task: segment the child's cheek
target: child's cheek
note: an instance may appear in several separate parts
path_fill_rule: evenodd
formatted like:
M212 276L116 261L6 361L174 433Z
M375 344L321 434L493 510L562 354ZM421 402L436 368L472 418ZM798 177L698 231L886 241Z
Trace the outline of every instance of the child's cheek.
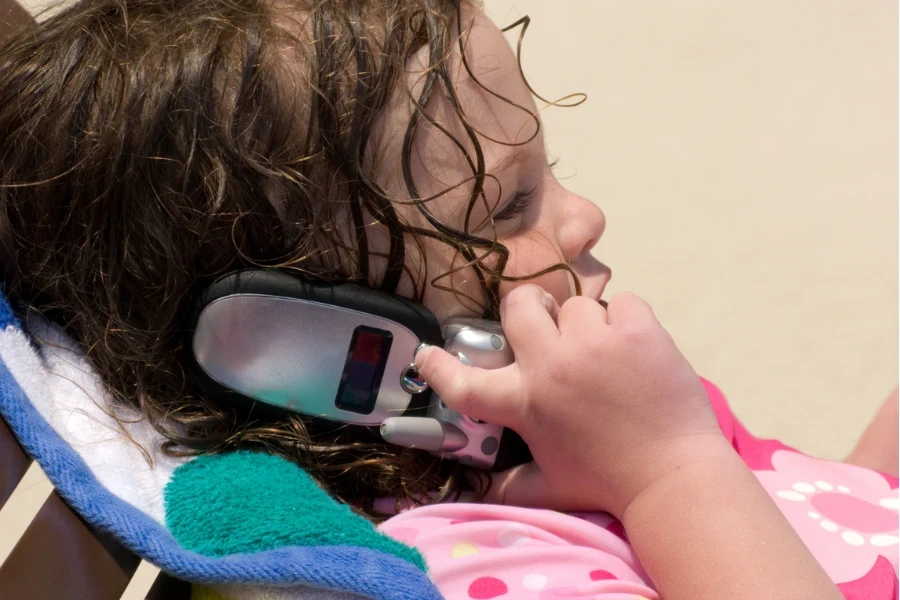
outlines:
M547 268L564 262L557 248L544 237L536 234L505 242L510 251L510 259L504 274L512 277L528 276ZM502 282L500 287L501 297L516 287L527 284L537 285L553 296L560 305L575 293L574 279L567 270L561 269L537 277L515 282Z

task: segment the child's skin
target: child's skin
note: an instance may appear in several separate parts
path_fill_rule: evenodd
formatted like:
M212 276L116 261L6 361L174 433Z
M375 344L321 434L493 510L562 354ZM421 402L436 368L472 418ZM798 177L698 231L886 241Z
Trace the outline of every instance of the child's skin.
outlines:
M900 444L898 440L898 421L900 421L900 411L898 411L898 390L896 387L883 404L876 416L863 434L860 440L848 458L846 462L898 476L898 456L897 449Z
M564 189L551 173L540 135L527 144L516 148L483 140L488 170L499 178L502 188L498 213L516 192L538 187L528 211L512 220L497 223L498 238L512 251L507 275L525 275L561 261L568 262L582 281L583 297L574 297L574 287L566 273L553 273L527 283L505 283L502 287L501 319L516 356L516 364L493 372L470 368L436 347L421 351L416 359L424 376L452 409L517 430L530 445L535 461L497 477L490 501L564 510L606 510L623 522L636 552L664 599L838 598L842 597L748 468L722 436L700 380L644 301L630 294L617 294L606 309L597 302L609 278L609 270L589 254L606 227L604 217L596 205ZM475 14L466 52L474 71L487 88L534 110L534 101L518 73L515 57L501 33L482 14ZM483 91L459 68L456 87L468 119L478 131L508 143L529 138L534 126L527 116ZM451 142L431 129L419 133L413 170L423 198L471 176L469 169ZM402 94L383 120L378 150L385 164L393 164L411 109ZM460 228L469 187L432 201L431 210L443 220ZM429 286L424 301L441 319L469 312L454 295ZM425 241L430 274L445 272L453 265L453 250ZM427 108L461 140L465 137L441 99ZM407 197L401 173L387 172L380 183L398 198ZM456 288L479 297L473 276L455 278ZM474 213L474 223L488 216L481 206ZM497 198L497 184L487 185L490 200Z

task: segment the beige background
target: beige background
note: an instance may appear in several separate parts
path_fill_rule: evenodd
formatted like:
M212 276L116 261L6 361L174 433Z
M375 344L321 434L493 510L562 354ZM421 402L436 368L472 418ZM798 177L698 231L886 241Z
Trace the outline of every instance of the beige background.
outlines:
M543 113L550 152L562 160L558 173L576 191L598 202L608 217L608 229L595 254L614 269L610 291L631 290L646 298L697 370L722 388L738 415L756 435L778 438L812 454L835 459L845 456L898 378L898 190L897 3L891 0L755 0L605 1L486 0L486 11L501 26L528 14L532 19L523 47L523 65L534 88L548 99L576 91L587 92L589 101L575 109L550 108Z
M590 97L582 107L544 112L550 151L561 159L560 176L575 190L595 200L607 214L610 226L596 253L614 269L611 291L631 290L648 299L696 369L722 387L740 418L758 435L777 437L812 454L835 459L845 456L898 377L898 215L897 4L892 0L590 0L486 0L486 11L501 25L528 13L533 19L523 50L524 67L533 85L547 98L581 90ZM43 0L25 0L32 10L47 3Z

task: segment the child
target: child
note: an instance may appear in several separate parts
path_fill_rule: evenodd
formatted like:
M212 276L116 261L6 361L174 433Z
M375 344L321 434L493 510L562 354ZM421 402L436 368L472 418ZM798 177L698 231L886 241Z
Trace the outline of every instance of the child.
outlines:
M642 300L623 294L598 304L611 272L590 255L606 225L596 205L563 189L548 166L532 93L500 31L472 3L453 0L262 2L254 0L84 0L4 48L0 58L0 190L4 289L21 304L60 324L80 345L118 403L139 408L175 455L259 447L300 464L334 496L374 516L376 497L436 503L397 515L383 524L384 532L420 547L447 598L838 598L878 598L895 597L897 561L896 480L858 468L823 463L749 436L731 416L719 392L698 378ZM517 356L515 365L492 373L465 368L436 348L418 353L421 372L452 408L520 431L536 461L496 477L490 489L477 471L419 452L386 445L365 429L322 426L296 415L262 422L207 400L185 369L184 332L196 297L217 275L248 266L289 270L335 281L356 281L424 303L441 319L466 314L500 318ZM436 504L469 491L496 504ZM585 512L584 519L541 510L506 508L500 503ZM851 487L822 479L822 469L854 481ZM784 464L807 472L780 481ZM803 536L809 523L831 537Z

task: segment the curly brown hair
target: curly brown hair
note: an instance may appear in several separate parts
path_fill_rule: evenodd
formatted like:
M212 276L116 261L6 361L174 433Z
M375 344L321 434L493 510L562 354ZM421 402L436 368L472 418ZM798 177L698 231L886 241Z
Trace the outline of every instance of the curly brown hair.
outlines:
M273 420L234 411L206 399L185 368L187 320L196 297L218 275L249 266L292 270L335 282L356 281L393 293L405 272L414 281L418 300L427 284L439 286L446 273L433 278L409 267L412 250L424 236L451 245L479 278L484 316L497 318L498 288L509 251L496 240L449 227L433 217L410 174L410 155L419 122L431 120L425 106L439 93L454 105L474 153L457 143L472 169L470 203L484 200L485 167L477 134L457 104L447 61L457 44L466 70L462 16L465 0L83 0L0 46L0 260L6 292L23 308L35 309L61 325L78 342L117 402L138 409L166 439L165 452L184 455L257 447L299 463L336 497L370 514L373 497L392 497L413 502L440 501L468 488L482 495L489 484L468 467L421 452L389 446L369 429L340 427L292 414ZM409 97L415 108L405 134L400 165L411 200L430 227L411 225L375 181L368 149L372 126L403 79L406 62L417 52L428 57L424 79ZM369 235L381 227L391 245L380 257L385 269L372 269Z

